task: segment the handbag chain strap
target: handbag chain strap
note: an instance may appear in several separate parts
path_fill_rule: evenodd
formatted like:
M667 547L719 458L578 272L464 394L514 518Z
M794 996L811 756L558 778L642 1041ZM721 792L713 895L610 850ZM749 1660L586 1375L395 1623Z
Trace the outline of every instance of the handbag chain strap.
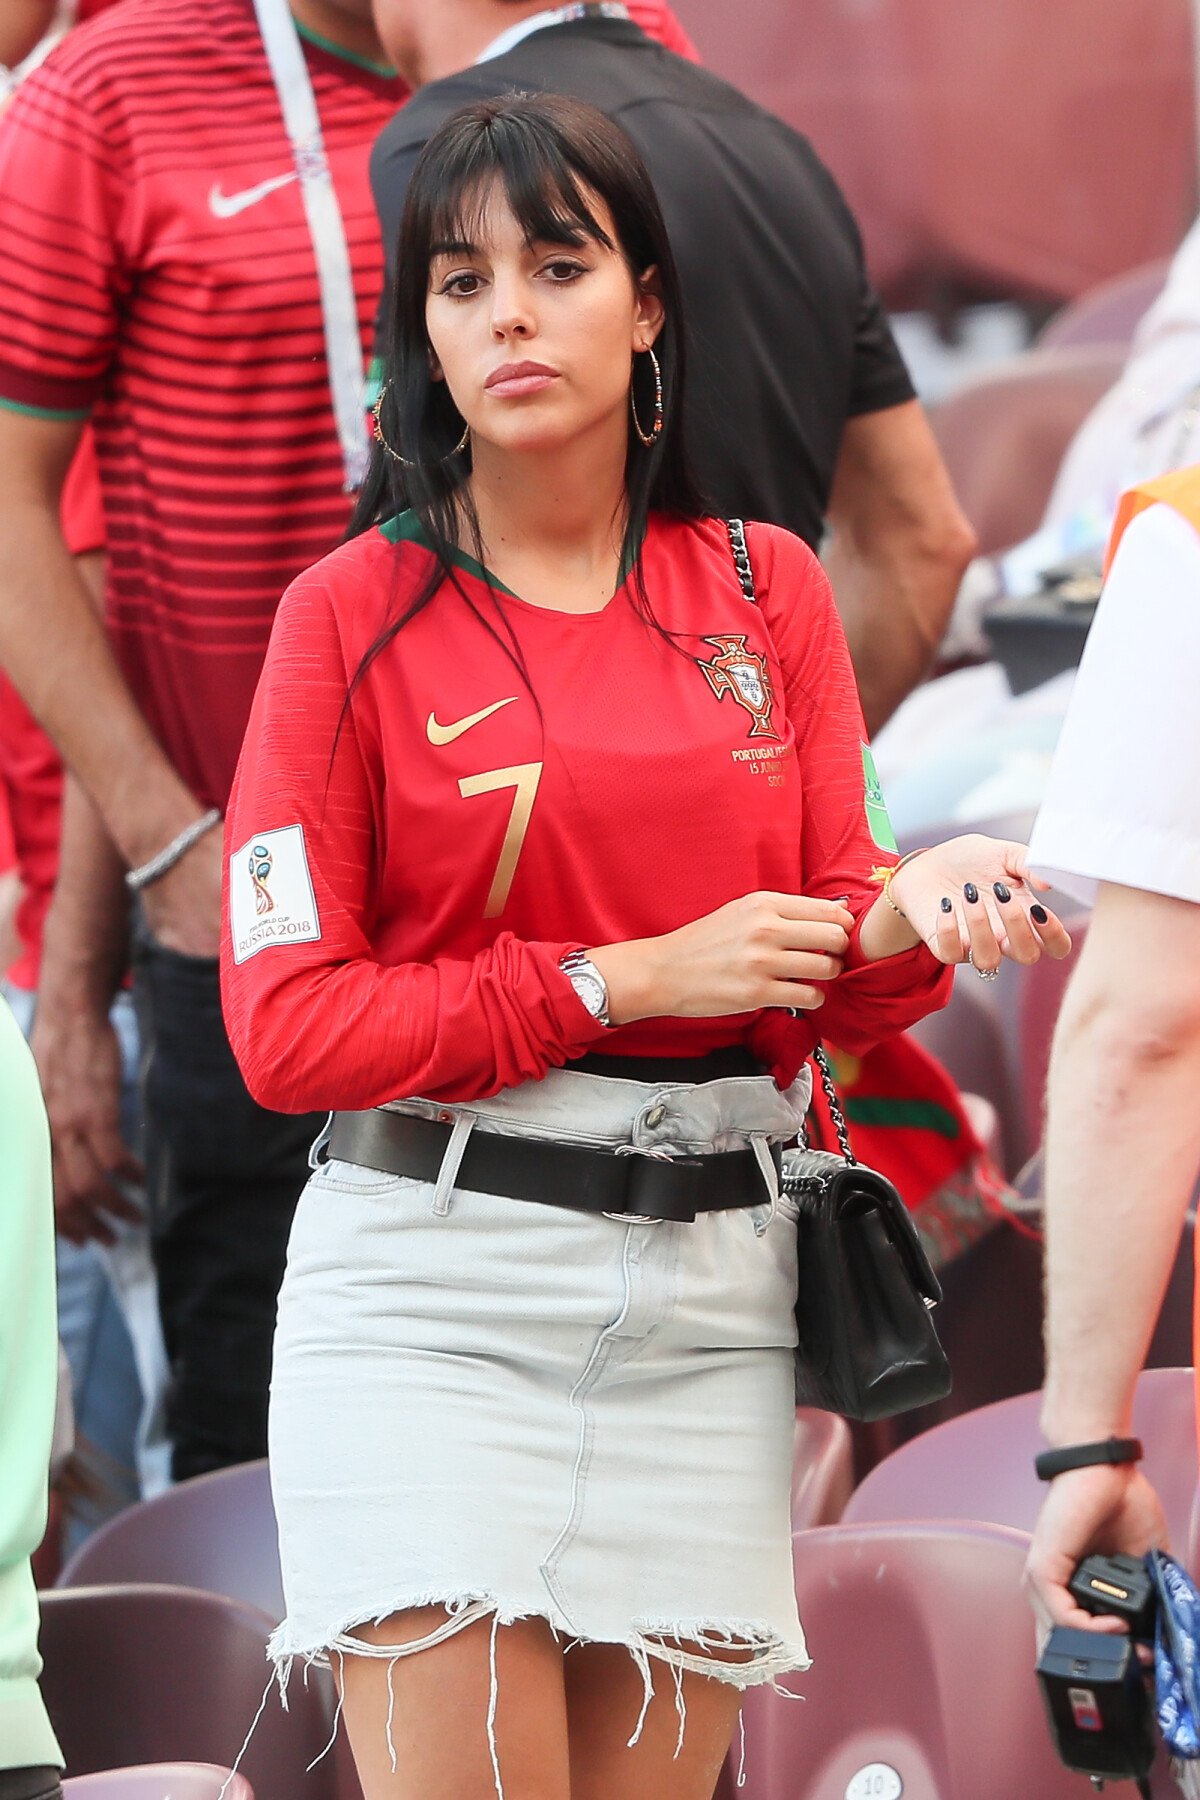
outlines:
M850 1144L847 1124L834 1081L830 1064L824 1048L819 1044L814 1047L813 1057L818 1069L827 1105L837 1136L840 1151L848 1166L853 1167L858 1163Z
M813 1050L813 1059L816 1064L841 1153L848 1166L856 1166L857 1161L851 1149L847 1124L837 1091L828 1057L819 1043ZM757 606L758 602L753 572L747 545L744 521L731 517L725 523L735 567L744 596L750 604Z

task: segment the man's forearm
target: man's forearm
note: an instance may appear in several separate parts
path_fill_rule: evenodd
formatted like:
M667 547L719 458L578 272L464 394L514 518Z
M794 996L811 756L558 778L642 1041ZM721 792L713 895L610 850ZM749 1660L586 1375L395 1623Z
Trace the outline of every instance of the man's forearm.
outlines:
M906 546L902 538L857 552L846 536L835 532L823 556L846 634L868 731L873 736L929 673L951 611L961 575L957 557L923 553L919 545Z
M124 864L92 804L73 777L65 783L58 878L44 930L39 1005L77 1007L106 1012L123 979L128 961L129 902L124 880Z
M827 511L833 534L824 558L850 647L868 732L875 733L928 673L947 624L961 579L975 548L974 533L960 510L928 420L916 400L851 418L844 428Z
M1200 1161L1200 1023L1163 1035L1141 1028L1126 988L1112 983L1107 991L1068 995L1052 1058L1046 1146L1047 1372L1042 1424L1051 1443L1092 1441L1127 1431L1133 1394L1178 1247L1180 1232Z
M131 865L147 860L202 810L157 743L121 675L105 633L63 541L55 510L38 497L19 493L6 499L0 538L0 661L98 808L125 861Z
M10 69L24 60L53 25L56 9L55 0L6 0L0 19L0 63Z

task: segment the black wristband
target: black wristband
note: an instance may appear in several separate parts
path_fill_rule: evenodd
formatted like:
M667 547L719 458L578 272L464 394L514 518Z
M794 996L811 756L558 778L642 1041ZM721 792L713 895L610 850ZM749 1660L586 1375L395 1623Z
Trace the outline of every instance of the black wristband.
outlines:
M1099 1465L1117 1465L1141 1461L1144 1447L1138 1438L1112 1438L1106 1440L1045 1450L1035 1457L1035 1472L1040 1480L1048 1481L1063 1473L1080 1468Z

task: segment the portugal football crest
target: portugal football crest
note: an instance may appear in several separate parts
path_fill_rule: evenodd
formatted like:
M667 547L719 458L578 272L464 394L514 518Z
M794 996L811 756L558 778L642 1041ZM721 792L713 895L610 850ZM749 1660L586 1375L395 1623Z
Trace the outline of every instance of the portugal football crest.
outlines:
M771 723L775 701L768 664L765 657L748 649L746 636L731 636L708 637L705 641L715 646L721 654L699 664L717 698L722 699L728 694L752 719L747 736L753 738L779 738Z

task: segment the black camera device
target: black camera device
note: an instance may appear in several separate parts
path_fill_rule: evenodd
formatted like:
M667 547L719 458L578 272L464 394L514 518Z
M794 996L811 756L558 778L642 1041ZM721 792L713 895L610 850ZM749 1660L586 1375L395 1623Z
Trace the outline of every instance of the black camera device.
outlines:
M1104 1636L1069 1627L1054 1627L1036 1666L1058 1755L1068 1768L1098 1779L1144 1779L1156 1755L1152 1714L1144 1670L1137 1653L1136 1642L1153 1640L1157 1595L1145 1563L1128 1555L1088 1557L1078 1568L1068 1587L1079 1605L1090 1613L1120 1616L1129 1624L1131 1636Z

